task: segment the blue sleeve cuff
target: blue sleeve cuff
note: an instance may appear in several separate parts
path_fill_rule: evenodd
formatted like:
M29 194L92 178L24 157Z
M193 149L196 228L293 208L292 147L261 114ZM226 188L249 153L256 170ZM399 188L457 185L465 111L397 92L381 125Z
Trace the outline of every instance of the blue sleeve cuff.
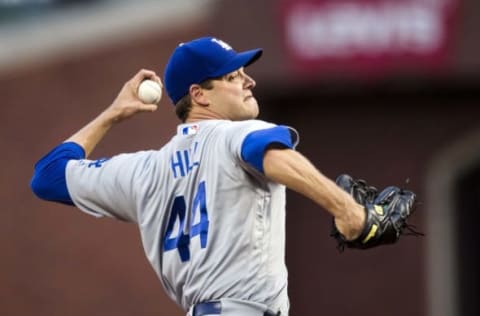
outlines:
M242 159L264 175L263 163L264 153L269 146L274 144L287 148L293 148L295 145L295 140L292 139L292 135L289 128L285 126L277 126L272 128L254 131L248 134L242 143L241 154Z
M81 159L85 158L85 151L81 146L73 142L67 142L59 145L52 150L35 164L35 168L33 176L30 183L30 186L35 195L42 199L52 201L73 205L72 201L67 188L66 179L66 166L69 160L74 159Z

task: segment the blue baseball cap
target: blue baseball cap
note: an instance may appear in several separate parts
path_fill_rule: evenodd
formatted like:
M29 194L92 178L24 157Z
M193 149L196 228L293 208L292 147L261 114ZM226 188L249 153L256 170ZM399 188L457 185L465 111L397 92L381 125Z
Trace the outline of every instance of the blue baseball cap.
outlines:
M166 90L174 105L183 97L188 94L191 85L200 83L208 79L219 77L243 67L247 66L259 59L262 54L262 49L255 49L242 52L237 52L228 44L214 37L203 37L178 45L172 54L166 66L165 71L164 82Z

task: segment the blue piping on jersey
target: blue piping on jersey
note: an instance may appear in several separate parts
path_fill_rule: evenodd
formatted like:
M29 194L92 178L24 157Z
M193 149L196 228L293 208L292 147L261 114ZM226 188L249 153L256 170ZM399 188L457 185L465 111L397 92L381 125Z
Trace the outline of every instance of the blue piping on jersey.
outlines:
M247 135L242 143L241 154L242 159L264 175L263 162L264 154L269 145L278 144L287 148L293 148L294 146L289 128L285 126L277 126L272 128L254 131Z
M68 161L72 159L81 159L85 158L85 151L81 146L73 142L67 142L59 145L52 150L35 164L35 170L30 183L31 190L40 198L45 200L58 202L70 205L74 205L67 188L66 181L66 166Z

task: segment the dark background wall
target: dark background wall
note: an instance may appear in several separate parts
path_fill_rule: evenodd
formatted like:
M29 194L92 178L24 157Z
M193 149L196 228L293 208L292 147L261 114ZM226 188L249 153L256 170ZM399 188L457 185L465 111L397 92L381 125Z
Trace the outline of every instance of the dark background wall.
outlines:
M276 29L277 24L274 1L252 2L225 0L217 2L215 9L207 20L188 24L169 32L158 32L114 46L102 47L91 52L0 72L2 169L0 180L0 194L3 204L0 219L0 281L0 314L5 315L177 315L184 314L165 295L153 271L145 258L136 227L113 220L98 220L69 207L40 201L33 196L28 187L34 164L44 153L74 132L110 103L123 83L140 68L151 68L161 74L168 55L178 42L206 34L218 35L240 50L258 46L266 49L263 59L249 70L257 80L256 94L263 111L260 118L297 127L301 136L300 151L305 154L330 178L345 172L364 178L379 187L394 183L402 185L408 177L411 183L404 185L417 192L421 202L411 222L425 232L428 207L426 186L429 166L439 153L477 130L479 121L480 44L476 39L479 26L479 4L472 0L464 1L459 13L459 29L451 74L441 77L415 76L399 78L393 77L367 83L344 78L312 80L309 84L299 84L289 76ZM427 248L430 235L423 238L404 237L398 245L362 252L350 250L340 255L328 235L331 221L327 213L297 194L289 192L287 206L287 260L290 276L291 315L405 315L420 316L429 314ZM95 150L94 156L99 157L148 148L158 148L169 139L177 123L172 107L165 98L158 112L150 115L142 115L116 127Z
M414 190L422 203L412 217L412 223L425 233L425 190L424 183L430 160L440 148L477 126L479 110L475 106L477 100L458 96L432 95L427 96L411 95L385 95L381 92L369 90L360 95L319 97L314 95L300 96L281 105L277 105L270 117L298 128L302 137L298 149L303 152L327 175L333 178L344 172L365 178L378 187L394 183ZM296 194L291 193L288 203L288 217L289 237L287 241L287 262L292 272L290 280L292 304L292 315L316 315L315 308L319 306L320 311L327 310L338 315L366 314L379 315L427 315L425 263L425 249L427 245L426 238L405 237L396 246L375 249L365 252L349 252L337 254L331 239L327 238L332 219L324 212L320 212L311 202ZM400 295L403 303L399 307L398 300ZM452 107L460 114L452 114Z

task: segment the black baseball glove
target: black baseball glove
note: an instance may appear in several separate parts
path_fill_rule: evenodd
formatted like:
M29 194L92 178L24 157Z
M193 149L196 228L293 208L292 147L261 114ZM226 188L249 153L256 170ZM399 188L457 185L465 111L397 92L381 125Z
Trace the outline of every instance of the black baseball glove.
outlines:
M365 227L359 236L354 240L346 240L336 227L334 220L331 236L337 240L339 250L343 251L344 247L362 249L366 249L385 244L391 244L397 242L402 234L419 235L423 235L414 230L412 225L407 224L407 219L412 213L415 200L415 194L410 191L404 190L394 186L389 186L380 192L374 187L370 186L363 180L354 180L351 176L343 174L336 178L336 184L350 194L357 202L365 207L366 215ZM407 234L404 230L408 230Z

